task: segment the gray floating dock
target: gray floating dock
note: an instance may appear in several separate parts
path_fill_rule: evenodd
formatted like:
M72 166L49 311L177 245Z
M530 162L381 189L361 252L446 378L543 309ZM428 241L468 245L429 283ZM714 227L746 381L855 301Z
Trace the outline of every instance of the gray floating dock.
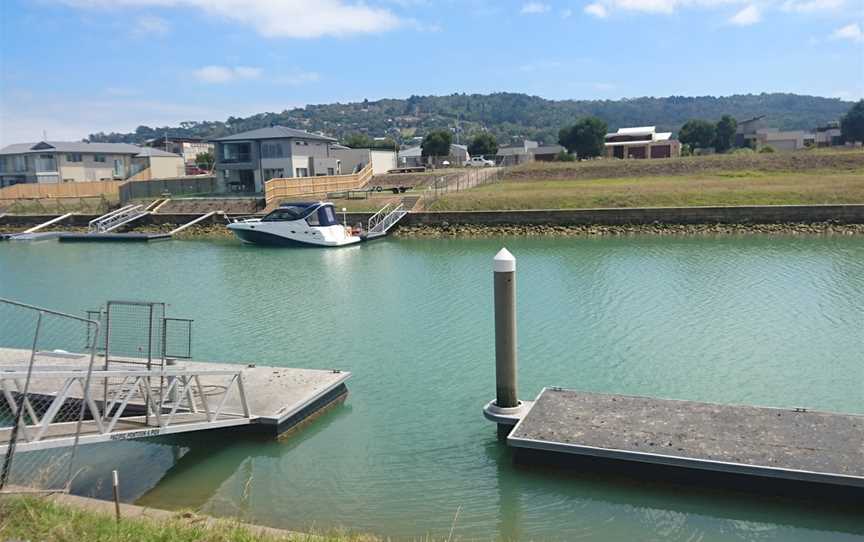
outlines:
M131 232L127 233L61 233L57 239L61 242L145 242L172 239L171 233L142 233Z
M828 484L864 489L864 416L860 415L708 403L584 392L545 387L528 412L521 418L507 438L507 444L516 448L735 474Z

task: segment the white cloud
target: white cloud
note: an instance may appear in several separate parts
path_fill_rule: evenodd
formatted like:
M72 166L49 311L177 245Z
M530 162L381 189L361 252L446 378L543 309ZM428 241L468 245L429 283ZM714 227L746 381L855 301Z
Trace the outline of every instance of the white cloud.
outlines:
M864 42L864 33L858 23L853 23L837 29L833 32L831 37L834 39L843 39L855 42Z
M164 8L191 8L199 10L208 15L227 20L233 23L251 27L264 37L313 38L325 36L342 36L383 32L399 26L402 22L390 9L372 7L362 2L350 3L343 0L316 0L312 2L304 0L54 0L78 8L97 9L159 7Z
M206 83L216 83L218 84L247 79L254 79L259 77L261 73L261 69L252 67L242 66L231 67L227 66L209 65L193 71L194 77L200 81Z
M520 12L523 14L541 14L550 11L551 7L547 4L539 2L529 2L523 5Z
M608 16L608 12L606 8L603 4L597 3L593 3L588 5L584 7L584 12L590 15L600 18L605 18Z
M584 7L585 13L602 18L607 16L613 11L625 11L645 13L670 14L682 8L699 7L714 7L722 5L742 3L746 0L598 0Z
M290 73L277 76L273 78L273 82L275 83L294 86L317 82L321 79L320 73L315 72L294 71Z
M845 5L845 0L786 0L781 6L782 11L806 13L822 11L835 10L841 8Z
M132 32L136 35L143 36L165 36L170 30L170 24L165 20L159 17L148 15L137 18L135 21Z
M758 7L752 4L742 9L729 19L729 22L735 25L742 26L749 26L757 23L761 21L761 13Z

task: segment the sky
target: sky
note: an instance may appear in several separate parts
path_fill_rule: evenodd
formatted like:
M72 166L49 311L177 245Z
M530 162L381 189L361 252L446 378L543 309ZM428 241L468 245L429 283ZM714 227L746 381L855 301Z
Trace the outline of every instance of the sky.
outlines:
M217 120L314 104L459 93L522 92L551 99L614 99L645 96L718 96L740 93L789 92L854 100L864 97L864 0L317 0L0 0L0 145L41 140L77 140L98 131L133 131L138 125L161 126L194 120Z

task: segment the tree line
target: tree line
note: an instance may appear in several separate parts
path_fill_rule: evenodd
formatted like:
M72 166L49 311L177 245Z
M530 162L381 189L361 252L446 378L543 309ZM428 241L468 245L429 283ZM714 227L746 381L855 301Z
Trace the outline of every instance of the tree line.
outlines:
M712 149L716 152L723 153L734 149L736 145L737 119L725 113L718 121L713 122L702 119L691 119L684 123L679 132L678 139L681 143L685 154L697 149ZM604 120L593 116L587 116L579 119L573 124L560 129L558 133L558 143L566 149L566 153L558 157L563 160L591 158L603 155L605 150L605 139L608 132L608 125ZM840 125L842 141L864 142L864 98L853 105L841 119ZM436 130L426 135L421 146L423 156L449 156L452 142L452 132L448 130ZM488 156L496 154L499 147L494 135L487 132L475 134L468 144L468 151L470 156Z

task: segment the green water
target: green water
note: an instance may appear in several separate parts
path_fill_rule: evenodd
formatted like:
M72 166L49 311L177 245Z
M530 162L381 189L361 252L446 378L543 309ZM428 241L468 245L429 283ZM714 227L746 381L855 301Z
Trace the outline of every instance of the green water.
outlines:
M615 239L389 240L335 250L252 248L229 242L174 241L149 245L0 244L0 295L77 313L111 299L144 299L171 303L171 315L194 318L195 358L353 371L348 400L285 441L209 437L89 446L83 455L90 465L75 487L82 492L106 496L106 475L119 466L125 500L172 508L186 507L292 529L343 527L401 538L430 534L446 538L458 508L454 534L461 539L608 540L849 540L864 535L864 515L814 505L626 479L516 467L480 410L494 393L491 257L504 244L518 257L520 397L531 398L545 385L664 397L864 413L864 240L860 238L633 238Z

